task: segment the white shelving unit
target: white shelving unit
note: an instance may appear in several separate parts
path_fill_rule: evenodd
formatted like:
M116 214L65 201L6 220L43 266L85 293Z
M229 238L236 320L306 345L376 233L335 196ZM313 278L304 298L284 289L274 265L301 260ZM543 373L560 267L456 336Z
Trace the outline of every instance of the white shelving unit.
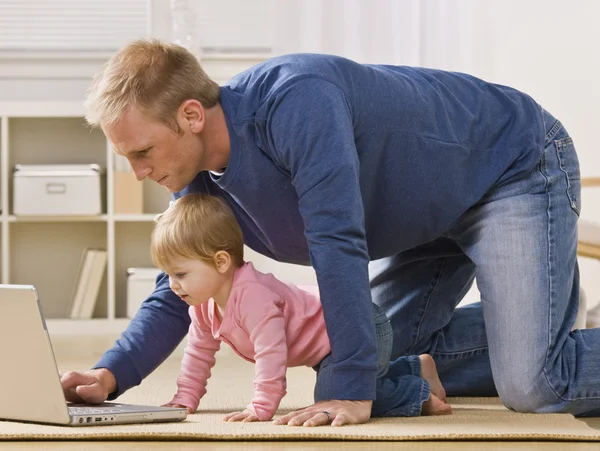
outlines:
M144 182L144 213L140 215L114 214L114 156L101 130L88 128L85 123L83 104L75 102L19 102L15 103L0 103L0 223L0 271L2 283L33 284L38 290L50 333L63 334L117 334L127 326L126 309L126 271L128 267L152 266L149 249L150 235L155 214L164 211L170 199L170 193L151 182ZM106 169L104 195L106 200L103 215L88 217L20 217L12 214L13 167L17 164L84 164L95 163ZM108 254L107 269L92 320L69 320L67 316L82 252L87 247L107 248Z
M32 284L37 287L50 334L118 334L127 326L126 285L126 268L152 266L149 245L154 216L168 206L170 194L163 188L149 181L143 182L144 202L143 215L114 214L114 156L101 130L88 128L85 123L83 102L45 101L0 102L0 279L2 283ZM18 217L13 214L12 205L13 167L17 164L84 164L95 163L106 169L105 197L106 205L102 215L91 217ZM12 86L9 82L41 73L48 79L42 79L36 89L47 93L58 81L73 83L73 93L82 91L82 79L89 80L109 54L89 61L80 54L69 59L29 54L25 55L0 55L0 86ZM69 320L67 316L82 252L85 247L104 247L108 252L107 270L92 320ZM238 73L266 59L270 55L263 53L210 52L202 56L203 69L218 83L222 84ZM61 99L66 92L63 85L57 95ZM71 93L69 99L80 97Z

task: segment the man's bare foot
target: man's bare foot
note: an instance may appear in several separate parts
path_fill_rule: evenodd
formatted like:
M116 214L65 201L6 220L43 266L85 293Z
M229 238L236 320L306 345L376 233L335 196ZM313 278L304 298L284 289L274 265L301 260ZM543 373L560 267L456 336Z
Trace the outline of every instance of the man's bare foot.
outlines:
M430 387L431 394L438 398L440 400L445 403L446 399L446 393L439 378L434 360L429 354L423 354L419 356L421 368L420 376L424 379L429 383Z
M451 414L452 410L450 405L440 399L435 395L431 391L429 400L423 403L422 408L422 415L444 415Z

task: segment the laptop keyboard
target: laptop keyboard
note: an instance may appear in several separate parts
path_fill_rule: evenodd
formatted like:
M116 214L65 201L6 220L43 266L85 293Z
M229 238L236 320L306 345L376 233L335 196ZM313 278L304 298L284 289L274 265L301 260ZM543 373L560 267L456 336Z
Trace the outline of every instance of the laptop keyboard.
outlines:
M77 406L69 406L68 410L71 415L78 415L101 414L111 414L125 412L126 410L125 408L112 406L111 407Z

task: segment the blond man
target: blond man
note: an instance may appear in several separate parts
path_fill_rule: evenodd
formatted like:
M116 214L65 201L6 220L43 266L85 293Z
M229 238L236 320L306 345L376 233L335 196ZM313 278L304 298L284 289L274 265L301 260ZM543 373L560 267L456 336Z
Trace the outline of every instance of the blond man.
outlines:
M333 425L367 422L375 394L377 364L371 300L384 309L394 329L392 356L427 353L435 357L444 387L450 395L499 395L506 406L519 411L589 413L600 408L598 360L600 353L600 329L571 331L578 311L579 283L576 259L576 227L580 206L579 166L573 142L560 122L524 93L463 74L404 66L362 65L336 56L301 54L276 57L243 72L222 87L211 81L191 54L180 47L152 40L133 42L113 56L93 81L87 101L89 123L102 127L117 154L126 156L138 179L151 179L179 197L186 193L203 192L221 197L231 206L243 231L245 243L258 252L280 261L314 266L332 349L331 363L318 374L325 390L314 405L279 418L281 424L329 423L321 411L330 412ZM137 383L166 358L186 333L190 320L164 275L116 345L103 356L91 372L66 374L62 384L70 399L100 400L116 397ZM455 308L476 278L483 302L463 308Z

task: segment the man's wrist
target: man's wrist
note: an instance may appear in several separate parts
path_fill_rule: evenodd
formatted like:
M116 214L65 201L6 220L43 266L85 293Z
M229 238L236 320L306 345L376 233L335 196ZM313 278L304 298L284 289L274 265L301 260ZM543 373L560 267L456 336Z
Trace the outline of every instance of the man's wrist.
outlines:
M109 395L117 390L117 384L116 379L114 375L111 371L106 368L97 368L95 369L89 370L89 373L94 374L98 379L102 387L107 391L107 395Z

